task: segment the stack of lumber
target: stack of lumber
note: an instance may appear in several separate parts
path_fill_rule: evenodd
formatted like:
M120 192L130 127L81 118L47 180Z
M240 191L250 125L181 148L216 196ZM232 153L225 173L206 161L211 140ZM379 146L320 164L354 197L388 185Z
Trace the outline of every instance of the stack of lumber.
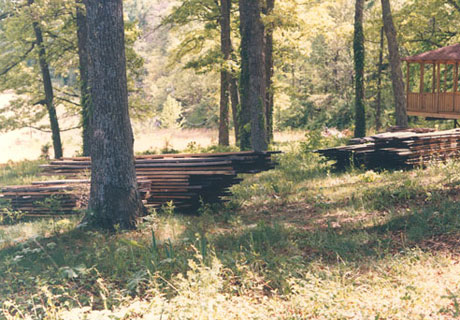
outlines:
M460 129L454 129L452 130L429 132L431 130L415 130L383 133L374 136L350 140L351 145L340 147L321 150L316 151L330 160L336 160L336 168L344 168L351 165L358 166L364 166L371 169L384 168L388 169L420 166L432 161L436 161L445 160L449 158L458 158L460 155Z
M224 196L230 195L230 187L242 181L237 174L244 173L256 173L272 169L275 164L271 156L279 152L238 152L236 153L152 155L136 157L135 167L141 195L146 206L158 208L168 202L173 201L176 208L188 212L198 209L201 203L212 203L221 202ZM64 158L42 166L43 174L49 176L63 176L68 180L55 181L47 183L36 183L30 186L10 187L3 188L0 198L9 199L14 209L28 212L39 213L45 212L47 208L39 208L36 204L51 196L63 198L63 213L67 213L76 208L84 208L85 204L82 198L87 198L91 165L91 158Z
M87 180L69 180L66 181L33 182L32 185L14 186L2 187L0 195L0 200L10 205L13 210L17 211L21 211L27 215L38 216L45 216L57 214L71 214L75 212L75 209L81 208L81 200L77 195L75 191L80 188L87 188L84 186L89 184Z

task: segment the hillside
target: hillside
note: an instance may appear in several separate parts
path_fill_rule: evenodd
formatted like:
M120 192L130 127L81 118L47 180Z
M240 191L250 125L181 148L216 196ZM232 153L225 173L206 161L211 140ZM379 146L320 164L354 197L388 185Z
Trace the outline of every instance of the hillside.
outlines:
M301 143L284 144L279 167L273 171L246 178L241 185L234 187L231 201L223 207L203 207L200 216L175 215L170 206L143 219L138 231L113 234L86 232L74 228L78 219L32 221L0 226L0 265L1 296L6 298L3 307L5 318L82 319L231 319L452 319L459 315L457 296L460 289L458 238L460 231L458 196L460 179L458 163L450 162L410 171L376 172L350 168L343 172L334 172L329 165L307 151L319 141L308 139ZM9 180L2 178L5 184L11 182L14 167L10 167Z

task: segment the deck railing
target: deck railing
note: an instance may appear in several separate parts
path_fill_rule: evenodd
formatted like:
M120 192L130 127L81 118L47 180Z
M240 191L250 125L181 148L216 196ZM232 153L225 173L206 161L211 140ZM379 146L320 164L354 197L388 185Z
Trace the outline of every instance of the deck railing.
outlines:
M426 92L422 93L415 93L409 92L407 99L407 110L409 115L417 115L430 117L449 118L455 117L460 118L460 92L455 93L451 92L430 93Z

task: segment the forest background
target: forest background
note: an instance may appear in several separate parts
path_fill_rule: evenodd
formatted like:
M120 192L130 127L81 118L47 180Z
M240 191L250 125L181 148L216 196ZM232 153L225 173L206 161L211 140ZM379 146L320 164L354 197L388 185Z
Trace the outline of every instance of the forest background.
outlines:
M219 122L220 72L224 69L239 77L240 56L233 53L230 60L224 61L220 48L219 5L213 0L154 1L144 0L126 0L125 7L126 33L131 115L134 120L138 141L158 128L171 129L161 137L162 148L170 147L173 129L217 129ZM273 123L276 131L293 130L322 130L335 127L340 131L353 132L354 116L353 27L355 1L343 0L334 1L288 0L276 2L274 11L263 16L264 24L274 27L274 73L272 90L274 95ZM44 91L39 66L28 54L37 48L31 47L31 27L27 15L5 16L14 3L10 1L1 1L3 20L0 40L3 44L0 56L0 90L5 93L0 104L0 128L3 132L24 128L29 130L21 132L21 136L4 135L3 145L18 154L15 160L26 157L17 148L27 139L36 145L44 145L48 136L44 131L50 131L45 108L38 107ZM74 1L45 0L35 2L33 14L39 18L51 74L61 131L68 137L64 144L66 155L78 154L80 141L75 133L80 126L81 100L78 65L77 24ZM392 2L393 16L398 34L401 57L457 43L459 39L460 6L455 0L398 0ZM394 124L394 108L386 41L383 33L380 1L365 1L364 16L365 54L365 101L367 127L371 133ZM231 16L231 34L234 50L238 52L240 41L238 5L234 0ZM216 142L215 131L192 131L188 137L208 137L198 143L208 144ZM408 120L414 125L427 125L420 119L412 117ZM154 148L148 143L139 143L145 148ZM414 85L420 80L413 76ZM427 88L430 77L426 76Z

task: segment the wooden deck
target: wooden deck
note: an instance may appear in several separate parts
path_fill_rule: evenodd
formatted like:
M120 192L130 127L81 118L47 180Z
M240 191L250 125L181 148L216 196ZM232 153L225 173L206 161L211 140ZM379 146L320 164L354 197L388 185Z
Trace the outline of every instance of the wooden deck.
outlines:
M437 92L433 93L429 92L419 93L415 93L409 92L407 99L407 115L416 116L451 119L460 119L460 92Z

